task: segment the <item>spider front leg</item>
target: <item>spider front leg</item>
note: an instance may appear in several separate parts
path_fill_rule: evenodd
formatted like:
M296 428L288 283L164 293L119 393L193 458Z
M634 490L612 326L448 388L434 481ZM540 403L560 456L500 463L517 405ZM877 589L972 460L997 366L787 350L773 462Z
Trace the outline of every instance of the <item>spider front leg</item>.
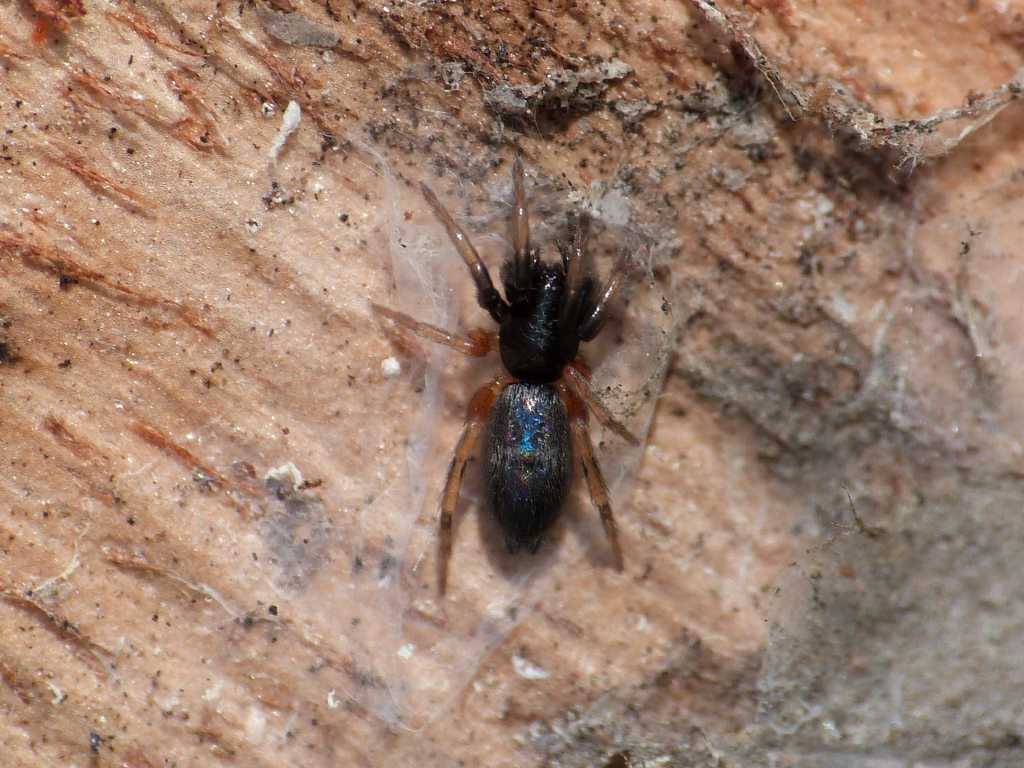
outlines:
M529 288L532 284L532 277L540 262L539 252L530 248L529 218L525 188L524 171L521 157L517 152L513 162L513 186L512 239L513 248L512 265L512 283L521 288Z
M480 306L489 312L495 322L500 323L510 308L494 286L488 270L466 233L458 225L430 188L425 184L421 184L422 194L437 218L443 225L452 243L468 268L477 290L477 300Z
M624 567L624 559L619 539L617 526L612 510L609 492L600 467L595 456L589 432L587 406L563 380L557 385L561 396L567 405L573 449L584 475L592 503L598 510L605 533L612 550L613 562L616 570L622 571Z
M451 556L453 533L453 518L457 506L466 465L472 456L496 398L506 383L504 377L499 377L490 383L480 388L474 395L467 410L466 425L456 447L448 472L442 496L439 530L438 589L440 595L444 595L447 587L448 564Z
M569 336L574 342L578 340L578 328L587 294L593 283L589 273L589 260L587 256L587 244L590 228L590 217L586 214L581 214L574 227L572 244L559 246L562 254L562 263L566 286L566 295L561 309L560 324L563 333Z
M470 330L467 337L459 336L433 325L419 321L408 315L371 302L371 307L375 313L393 322L396 326L424 339L447 346L467 356L482 357L497 348L497 337L495 333L477 329Z

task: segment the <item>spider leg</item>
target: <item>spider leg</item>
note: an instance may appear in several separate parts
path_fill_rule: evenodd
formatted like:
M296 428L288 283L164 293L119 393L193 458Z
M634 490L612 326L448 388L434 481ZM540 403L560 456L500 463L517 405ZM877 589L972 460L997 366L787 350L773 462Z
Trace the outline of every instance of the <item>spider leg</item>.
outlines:
M586 249L590 231L590 216L584 213L579 216L574 229L572 243L562 249L563 269L566 276L566 296L562 310L562 321L575 320L578 316L581 307L585 289L588 282L587 255ZM577 324L573 322L571 327L575 330Z
M513 276L515 284L521 288L531 285L534 268L539 264L539 252L530 250L530 236L528 212L522 158L517 152L513 162L513 182L514 196L512 222L513 264Z
M577 334L580 341L590 341L598 335L606 322L608 308L611 303L620 292L626 276L627 256L623 254L613 271L608 281L593 307L581 319L577 328Z
M371 302L371 309L377 314L389 320L399 327L429 341L447 346L465 355L473 357L482 357L497 348L496 334L479 329L470 330L468 337L459 336L433 325L419 321L408 315Z
M452 534L453 518L457 505L466 466L473 453L494 402L506 382L501 376L479 389L474 395L468 408L465 427L457 444L447 475L442 497L439 526L438 592L443 596L447 587L448 568L452 547Z
M588 297L592 290L594 281L589 272L589 261L587 257L586 245L589 234L590 218L585 214L581 214L576 223L573 236L573 242L567 246L560 246L565 276L565 292L560 312L559 321L562 348L566 357L570 358L574 357L579 343L578 331L581 314L588 303Z
M601 424L632 445L636 446L640 445L640 440L624 425L615 418L607 407L589 385L589 372L578 362L573 361L566 366L563 371L564 375L563 380L571 391L587 405Z
M477 289L477 300L480 306L489 312L493 319L500 324L509 307L495 287L486 266L464 231L459 227L431 189L426 184L421 184L421 190L426 200L443 226L456 249L469 269Z
M619 539L617 526L612 509L608 489L601 470L594 453L589 433L587 407L564 380L557 385L569 411L570 429L574 453L579 460L592 502L599 512L603 528L612 550L613 561L617 571L622 571L624 567L624 559Z

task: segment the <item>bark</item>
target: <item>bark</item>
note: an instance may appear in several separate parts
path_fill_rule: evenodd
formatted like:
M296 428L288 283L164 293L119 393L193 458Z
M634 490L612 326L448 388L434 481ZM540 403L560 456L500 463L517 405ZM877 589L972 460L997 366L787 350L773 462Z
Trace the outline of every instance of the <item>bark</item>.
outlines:
M4 765L366 765L737 766L1020 765L1024 754L1021 447L1021 160L1021 6L1013 2L813 2L801 0L461 4L350 2L0 2L0 270L0 460L0 678ZM646 444L636 451L595 424L592 431L610 484L627 566L618 574L583 486L538 556L508 557L480 504L479 477L467 474L447 597L435 594L435 508L471 392L498 372L496 359L473 361L428 349L372 315L370 300L461 331L490 324L417 187L427 181L479 245L494 274L505 243L512 153L525 157L535 240L552 259L574 212L595 216L594 254L602 272L628 252L631 281L609 331L589 353L598 391Z

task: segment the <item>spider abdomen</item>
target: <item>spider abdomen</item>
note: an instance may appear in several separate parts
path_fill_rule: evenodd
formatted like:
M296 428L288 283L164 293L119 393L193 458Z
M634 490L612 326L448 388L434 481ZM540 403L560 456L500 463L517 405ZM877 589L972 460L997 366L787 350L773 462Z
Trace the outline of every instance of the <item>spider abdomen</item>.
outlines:
M549 385L518 382L507 385L498 396L490 414L485 451L485 472L488 495L492 509L505 534L506 547L513 553L522 547L534 553L563 504L571 481L572 453L567 408L555 388Z

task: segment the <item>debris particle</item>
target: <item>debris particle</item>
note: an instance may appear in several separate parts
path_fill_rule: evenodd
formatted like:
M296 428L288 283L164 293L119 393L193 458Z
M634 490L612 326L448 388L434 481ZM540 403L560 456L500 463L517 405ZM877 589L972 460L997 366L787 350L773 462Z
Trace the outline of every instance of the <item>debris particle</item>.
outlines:
M398 656L405 660L411 659L416 647L413 643L408 643L401 646L397 652Z
M340 703L336 697L336 693L335 689L331 689L327 695L327 705L331 710L337 709L340 705Z
M541 680L546 679L550 676L547 671L531 662L527 659L515 654L512 658L513 667L516 673L521 677L528 680Z
M67 694L62 689L50 682L46 682L49 688L53 697L51 700L51 704L55 705L59 705L67 700Z
M271 101L266 101L261 104L261 112L263 116L267 118L271 117L276 114L277 110L277 106L275 102Z
M629 75L633 70L629 65L617 58L593 66L577 70L556 70L548 73L540 84L511 85L502 84L484 94L485 104L493 111L505 117L523 118L586 113L600 106L602 97L612 83Z
M394 378L400 374L402 369L401 364L395 357L388 357L382 361L381 366L383 376L388 379Z
M657 112L658 107L645 100L621 99L614 102L613 107L616 114L617 114L626 126L633 126L638 124L648 115Z
M282 124L270 148L269 158L271 163L276 162L279 154L290 136L298 128L301 118L301 108L297 101L289 101L282 118Z
M280 186L278 182L275 181L271 183L271 189L261 197L263 203L269 209L290 205L295 201L295 196Z
M281 487L286 487L290 485L292 489L297 490L303 486L304 480L302 473L292 461L271 469L265 474L264 479L270 486L272 484Z
M438 74L446 89L450 91L458 91L465 74L465 70L463 64L457 61L453 61L443 63L438 67Z
M295 46L307 46L325 48L334 48L340 41L340 36L331 30L316 23L300 13L282 13L268 9L260 8L260 15L265 32L280 42Z

